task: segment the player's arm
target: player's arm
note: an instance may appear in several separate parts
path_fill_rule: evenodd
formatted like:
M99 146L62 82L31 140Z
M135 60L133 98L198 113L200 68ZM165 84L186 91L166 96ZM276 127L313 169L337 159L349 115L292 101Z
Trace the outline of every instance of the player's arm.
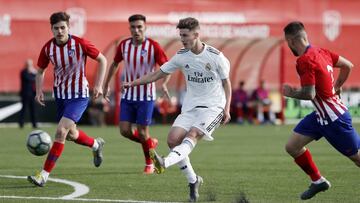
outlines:
M335 66L336 67L340 68L340 71L337 79L335 83L334 87L336 94L340 94L342 85L343 85L349 76L352 68L353 68L354 65L348 60L346 58L339 56L339 58Z
M36 77L36 94L35 98L36 102L40 104L41 106L45 106L44 99L44 95L42 90L43 86L44 77L45 73L45 69L40 68L37 72Z
M231 118L230 113L231 95L232 91L230 79L228 78L222 80L222 84L224 89L225 94L226 102L224 110L224 114L223 123L225 124L229 122Z
M106 72L107 61L105 57L102 53L99 53L99 54L96 59L96 60L99 64L98 70L97 71L97 75L94 88L94 97L95 99L102 95L103 93L102 87Z
M158 80L162 78L165 78L168 74L164 72L160 69L158 70L150 73L133 81L127 83L123 83L122 89L123 88L127 88L140 85L147 84Z
M282 92L283 90L283 95L289 97L298 99L303 100L311 100L315 98L316 93L315 86L313 85L303 86L300 88L293 87L289 85L285 84L283 86Z
M168 73L167 76L166 75L162 84L162 88L163 96L166 96L169 101L170 99L170 95L168 90L167 85L171 77L170 73L169 75Z
M110 90L109 88L109 84L113 76L117 72L118 68L118 64L120 63L114 61L113 62L110 67L104 83L103 90L103 95L105 99L105 100L109 101L109 94Z

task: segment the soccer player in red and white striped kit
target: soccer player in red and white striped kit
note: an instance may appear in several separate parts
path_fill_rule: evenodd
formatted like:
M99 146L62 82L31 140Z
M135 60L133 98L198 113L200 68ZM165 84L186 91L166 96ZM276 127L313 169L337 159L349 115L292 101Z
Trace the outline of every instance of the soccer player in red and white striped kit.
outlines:
M42 187L46 182L49 175L55 166L57 160L63 152L65 140L71 140L78 144L86 146L92 149L94 158L94 164L97 168L101 165L103 158L102 151L105 141L101 138L92 138L82 131L77 129L76 124L80 119L88 104L89 98L89 87L88 82L85 76L85 69L86 59L88 56L99 63L93 94L94 100L102 95L102 86L106 71L106 66L107 62L105 57L95 46L85 39L69 34L69 22L70 16L64 12L58 12L52 14L50 18L51 29L54 37L45 44L42 49L37 64L39 68L36 78L36 94L35 99L40 105L45 106L44 99L44 95L42 90L45 72L50 61L54 67L54 80L53 91L56 103L58 124L54 141L43 167L42 171L34 176L28 176L28 180L35 185Z
M161 65L168 61L168 59L163 50L157 42L152 39L145 36L146 26L146 17L140 14L136 14L129 17L129 28L131 33L131 37L121 41L117 48L116 54L114 60L109 69L109 72L106 78L104 86L104 97L108 100L107 95L109 92L109 83L112 77L118 71L118 64L122 61L124 61L124 69L123 74L124 78L124 82L130 82L142 76L154 71L156 64ZM121 100L120 119L119 125L121 135L135 142L141 143L145 158L145 162L144 174L152 174L154 171L154 167L149 155L149 149L157 147L157 138L151 138L149 134L149 126L151 122L154 105L154 101L156 98L156 92L155 83L151 83L146 85L141 85L130 88L123 92ZM162 86L162 90L165 96L169 97L168 91L166 85L169 80L170 76L164 79ZM132 128L133 124L137 124L137 128L134 132Z

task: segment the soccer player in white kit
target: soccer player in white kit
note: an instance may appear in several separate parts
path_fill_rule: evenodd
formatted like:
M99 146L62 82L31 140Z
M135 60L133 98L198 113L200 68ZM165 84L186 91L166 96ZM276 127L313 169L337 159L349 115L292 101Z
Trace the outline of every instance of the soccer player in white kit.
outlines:
M123 84L123 88L129 88L135 86L149 83L165 77L169 74L173 73L176 69L180 69L184 75L186 81L187 91L185 96L181 114L176 119L168 135L168 145L171 150L169 154L165 157L158 155L154 149L150 150L150 155L155 165L156 173L162 173L167 168L174 164L178 165L188 180L190 189L190 202L196 202L199 196L198 191L203 179L195 173L192 167L188 156L196 145L197 141L202 139L210 141L213 140L212 134L215 128L220 125L221 121L225 124L229 122L230 118L231 84L229 78L230 64L227 58L218 50L204 43L200 39L200 27L197 19L189 17L180 20L177 26L184 48L179 50L169 61L162 65L158 71L150 73L136 80Z

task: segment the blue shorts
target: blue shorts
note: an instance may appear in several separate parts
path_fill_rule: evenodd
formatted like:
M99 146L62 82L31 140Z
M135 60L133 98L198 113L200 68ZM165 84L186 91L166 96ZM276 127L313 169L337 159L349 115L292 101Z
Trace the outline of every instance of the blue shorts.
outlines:
M352 125L352 120L350 115L348 111L347 111L342 115L335 121L331 122L327 125L321 125L317 120L317 116L315 112L311 113L301 120L299 124L294 128L294 132L307 136L314 138L315 140L319 140L321 137L325 137L325 138L335 149L341 153L346 156L351 156L357 153L360 146L360 138L355 130Z
M79 121L82 115L88 106L89 100L88 98L77 98L75 99L56 99L57 113L57 121L61 121L59 120L63 117L65 117L72 120L76 123Z
M153 110L154 108L154 101L130 101L123 99L121 101L120 108L121 106L120 113L120 121L127 121L131 123L134 123L147 126L151 124Z

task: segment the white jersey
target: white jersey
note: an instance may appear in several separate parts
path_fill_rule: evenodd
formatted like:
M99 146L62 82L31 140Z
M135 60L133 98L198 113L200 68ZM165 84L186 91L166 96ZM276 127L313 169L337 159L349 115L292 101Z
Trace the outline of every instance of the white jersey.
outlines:
M160 67L161 71L168 74L172 73L179 68L185 76L186 84L186 92L182 108L182 112L188 111L198 106L201 107L212 107L216 106L224 109L226 101L224 89L222 85L222 80L229 78L230 65L229 61L223 54L223 53L212 47L205 44L204 50L199 54L197 55L187 49L182 49L166 63Z

